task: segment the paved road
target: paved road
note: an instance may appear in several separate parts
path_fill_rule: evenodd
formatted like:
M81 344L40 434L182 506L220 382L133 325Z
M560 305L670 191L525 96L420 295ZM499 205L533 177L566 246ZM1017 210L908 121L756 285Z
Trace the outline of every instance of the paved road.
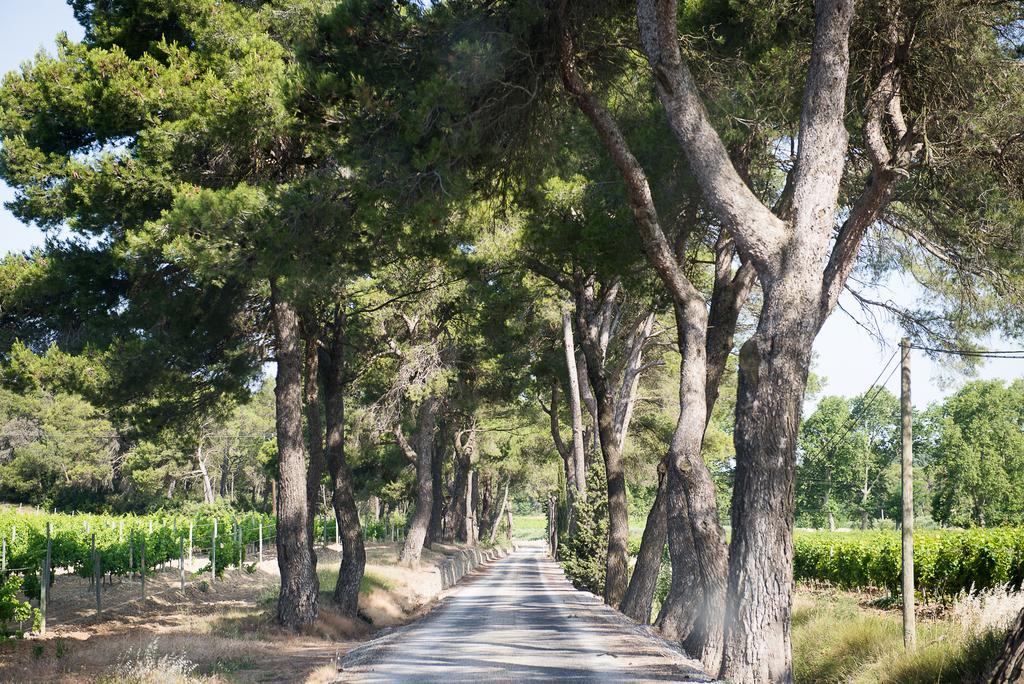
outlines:
M341 681L376 682L480 682L563 681L579 682L660 681L711 682L697 664L643 627L635 625L593 596L573 589L556 563L548 558L543 547L525 546L505 559L491 563L467 579L423 619L351 651L343 660Z

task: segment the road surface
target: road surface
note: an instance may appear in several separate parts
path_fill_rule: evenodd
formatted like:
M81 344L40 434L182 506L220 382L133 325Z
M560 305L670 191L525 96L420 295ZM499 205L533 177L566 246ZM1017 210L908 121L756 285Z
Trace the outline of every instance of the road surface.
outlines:
M339 682L511 682L534 681L607 682L667 681L712 682L695 663L666 642L609 608L593 595L575 590L565 578L559 566L548 557L543 546L526 546L502 560L491 562L460 585L423 619L361 646L344 656Z

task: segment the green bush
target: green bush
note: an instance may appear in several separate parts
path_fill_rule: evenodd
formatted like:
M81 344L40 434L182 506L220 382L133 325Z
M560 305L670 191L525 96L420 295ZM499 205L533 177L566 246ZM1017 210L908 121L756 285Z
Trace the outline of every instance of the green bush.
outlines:
M925 597L947 600L959 594L1007 585L1019 591L1024 580L1024 527L949 531L928 531L915 534L914 564L915 586ZM885 588L896 594L900 591L901 541L899 532L846 532L832 533L797 533L794 540L794 573L797 580L826 582L847 589Z
M577 529L575 535L562 535L559 545L558 556L567 577L577 588L588 591L600 596L604 593L607 553L608 519L603 469L593 466L587 474L587 499L577 503Z

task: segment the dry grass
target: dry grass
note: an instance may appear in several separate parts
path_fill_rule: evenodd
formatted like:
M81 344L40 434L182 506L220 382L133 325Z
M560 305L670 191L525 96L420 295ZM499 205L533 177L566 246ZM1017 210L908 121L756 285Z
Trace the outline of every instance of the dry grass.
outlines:
M905 684L978 682L1002 641L1008 621L1024 603L1024 596L1003 591L964 599L938 617L929 617L930 610L923 610L918 619L918 648L910 654L903 647L901 612L897 610L882 610L870 607L859 595L798 589L794 605L793 624L794 671L796 682L831 682Z

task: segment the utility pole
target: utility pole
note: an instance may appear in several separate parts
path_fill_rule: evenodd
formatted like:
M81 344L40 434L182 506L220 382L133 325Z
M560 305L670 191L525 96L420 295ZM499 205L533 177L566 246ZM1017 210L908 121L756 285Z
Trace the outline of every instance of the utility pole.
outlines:
M901 341L901 410L902 444L902 577L904 645L907 650L913 650L916 644L913 542L913 464L910 380L910 341L904 337Z

